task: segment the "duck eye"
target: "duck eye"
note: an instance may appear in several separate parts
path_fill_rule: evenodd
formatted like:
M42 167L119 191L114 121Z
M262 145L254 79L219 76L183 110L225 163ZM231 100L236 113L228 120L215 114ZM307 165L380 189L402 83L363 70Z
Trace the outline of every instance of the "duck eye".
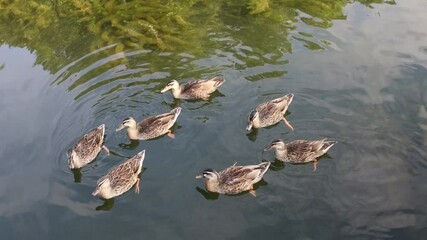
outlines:
M211 175L212 174L214 170L212 169L205 169L203 172L203 176L207 175Z
M252 111L250 114L249 119L251 120L255 119L256 114L257 112L256 111Z
M105 183L107 179L104 179L98 183L97 186L98 187L99 187Z

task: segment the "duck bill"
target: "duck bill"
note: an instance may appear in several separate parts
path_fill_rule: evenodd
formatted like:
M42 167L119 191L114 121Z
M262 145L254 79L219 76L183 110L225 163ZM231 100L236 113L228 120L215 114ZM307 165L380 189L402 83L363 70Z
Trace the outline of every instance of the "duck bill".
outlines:
M252 123L248 124L248 126L246 128L247 131L251 131L253 124Z
M264 152L267 151L271 150L272 146L271 145L267 147L263 150Z
M98 195L98 194L100 190L98 187L95 189L96 190L92 192L92 196L94 196Z
M202 175L198 175L194 178L198 179L203 178Z
M121 130L125 127L122 123L115 131L117 132Z
M159 92L163 93L167 91L169 89L166 87L164 88Z

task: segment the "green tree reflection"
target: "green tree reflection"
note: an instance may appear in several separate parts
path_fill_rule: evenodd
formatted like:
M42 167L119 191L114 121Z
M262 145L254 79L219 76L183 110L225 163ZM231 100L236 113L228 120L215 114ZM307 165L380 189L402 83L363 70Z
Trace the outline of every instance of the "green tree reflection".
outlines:
M165 51L187 52L196 56L204 56L214 50L218 43L211 38L225 38L229 36L212 36L212 34L225 31L215 31L221 29L232 29L234 39L263 54L274 52L276 48L283 52L291 52L291 45L287 36L293 28L292 23L299 20L310 25L326 28L331 26L334 19L346 19L342 11L344 6L351 2L346 0L255 0L246 1L236 0L219 1L185 0L180 1L164 0L133 1L129 0L7 0L0 0L0 43L29 49L37 55L37 63L43 65L48 70L55 73L65 65L87 53L105 46L115 44L115 52L117 53L129 48L138 49L159 49ZM369 6L375 3L384 3L395 4L395 1L371 0L358 0L362 4ZM268 36L268 44L261 47L256 43ZM318 45L309 43L315 49L322 49ZM261 28L263 32L254 35ZM255 60L250 65L259 63ZM247 34L255 37L248 38Z

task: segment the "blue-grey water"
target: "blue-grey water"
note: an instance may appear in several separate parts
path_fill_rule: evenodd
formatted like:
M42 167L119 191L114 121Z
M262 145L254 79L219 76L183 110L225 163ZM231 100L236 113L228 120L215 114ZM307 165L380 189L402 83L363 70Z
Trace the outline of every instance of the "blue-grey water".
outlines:
M374 1L248 1L193 1L163 1L166 10L149 18L128 11L136 1L102 1L100 10L77 1L3 1L0 5L0 133L0 231L2 239L314 239L427 239L427 2L423 0ZM193 178L206 168L223 169L233 164L255 164L264 160L274 162L262 181L256 185L257 195L220 196L204 191L203 182ZM146 152L139 195L132 190L112 200L104 201L91 195L98 179L112 167L145 148ZM319 162L315 173L312 164L295 165L276 163L272 152L263 153L262 149L273 140L316 139L325 137L339 142ZM138 120L150 115L169 111L178 105L184 108L174 128L175 140L165 136L149 141L129 141L124 131L116 133L115 129L125 117L131 116ZM247 113L256 105L287 93L296 94L286 117L296 130L291 132L283 123L248 134L245 129ZM107 124L105 145L112 151L109 157L102 151L93 163L78 171L69 171L65 153L83 134L103 123ZM160 91L169 80L185 81L210 77L221 74L228 81L207 101L174 100L169 92L161 95ZM129 26L137 18L140 25ZM163 16L175 16L166 21Z

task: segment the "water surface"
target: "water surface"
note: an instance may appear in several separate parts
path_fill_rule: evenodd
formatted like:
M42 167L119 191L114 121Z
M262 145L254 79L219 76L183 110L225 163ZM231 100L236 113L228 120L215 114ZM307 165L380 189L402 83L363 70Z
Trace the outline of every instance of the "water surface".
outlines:
M41 1L1 3L0 92L0 129L3 139L0 143L0 230L6 239L246 239L419 239L427 234L426 199L427 162L427 31L425 27L427 6L424 1L251 1L247 4L236 0L210 3L204 1L162 2L150 1L143 5L137 2L78 5L84 1ZM222 169L235 163L254 164L264 160L275 161L272 152L263 153L262 149L274 139L316 139L325 137L339 142L319 161L316 173L311 165L285 165L275 162L262 181L256 185L257 195L220 196L206 192L201 181L193 178L205 168ZM97 180L112 167L143 149L147 150L139 196L132 191L106 202L91 195ZM131 116L138 120L150 115L169 111L179 105L184 108L174 128L175 140L166 136L149 141L129 141L124 133L114 131L124 117ZM282 123L247 134L245 117L255 105L287 93L296 94L287 116L296 131L291 131ZM103 123L107 125L105 144L112 150L110 157L101 151L95 162L78 171L69 171L66 161L66 151L86 132ZM174 100L170 93L160 94L160 89L171 79L182 81L210 77L221 74L227 81L209 101L192 101Z

